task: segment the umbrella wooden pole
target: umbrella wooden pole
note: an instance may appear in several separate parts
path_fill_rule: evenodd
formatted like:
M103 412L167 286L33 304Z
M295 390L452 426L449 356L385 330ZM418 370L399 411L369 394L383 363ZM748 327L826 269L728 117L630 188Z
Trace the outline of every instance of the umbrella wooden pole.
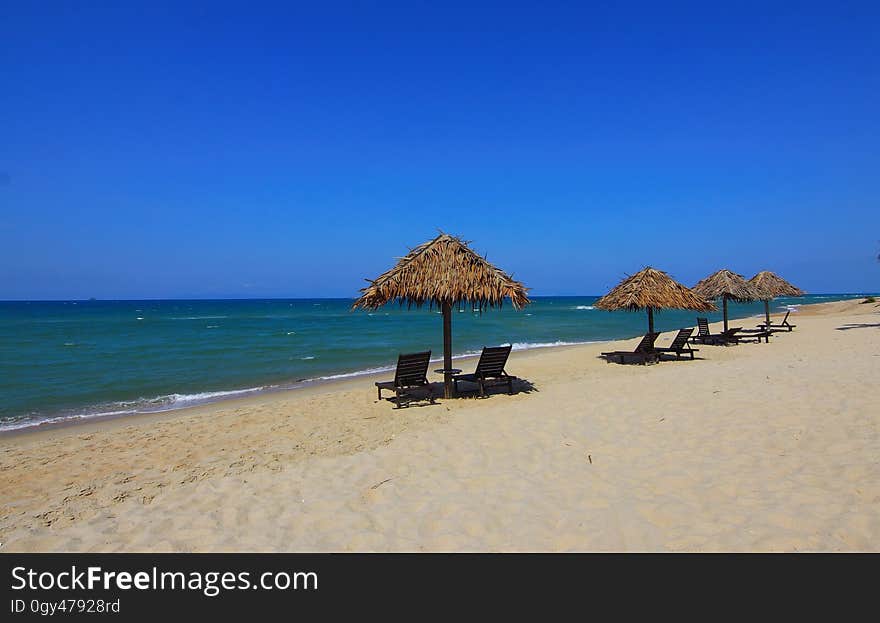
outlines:
M451 303L443 303L442 311L443 313L443 322L444 366L444 395L447 400L453 397L453 387L452 374L450 371L452 367L452 347L451 324Z
M725 333L728 329L728 299L725 295L723 298L723 324Z
M649 333L654 333L654 323L653 310L652 306L647 308L648 318L648 329Z
M765 315L767 327L769 330L770 320L769 303L769 299L765 299L764 301L765 311Z

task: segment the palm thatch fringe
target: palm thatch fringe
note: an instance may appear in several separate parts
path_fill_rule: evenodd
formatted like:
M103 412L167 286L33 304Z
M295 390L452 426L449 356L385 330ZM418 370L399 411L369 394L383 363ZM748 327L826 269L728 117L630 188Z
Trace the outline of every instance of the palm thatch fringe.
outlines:
M672 279L667 273L650 267L646 268L626 278L607 294L594 303L595 307L608 311L626 310L633 311L648 309L683 309L704 312L715 311L716 307L713 303L704 299L685 286Z
M692 290L698 295L710 300L721 298L741 302L750 302L761 298L761 293L756 291L742 276L726 269L722 269L699 282Z
M777 275L769 271L762 271L750 279L748 283L760 294L759 299L766 300L781 296L791 296L795 297L802 296L807 292L793 285Z
M476 253L462 239L441 232L437 237L413 249L392 268L381 275L361 290L362 294L354 303L352 308L375 309L395 300L401 305L421 307L425 304L441 307L445 304L455 305L463 302L471 304L476 309L500 306L505 298L510 298L514 308L519 309L530 303L526 287Z

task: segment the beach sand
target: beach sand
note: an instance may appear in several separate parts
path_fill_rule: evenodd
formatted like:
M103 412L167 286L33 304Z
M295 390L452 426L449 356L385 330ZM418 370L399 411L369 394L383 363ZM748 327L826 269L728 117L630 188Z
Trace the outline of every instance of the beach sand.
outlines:
M485 399L438 400L438 405L395 410L388 401L377 402L371 378L364 377L302 390L230 401L165 414L130 417L0 437L0 551L855 551L880 551L880 307L841 302L804 307L792 317L798 328L759 345L700 347L699 359L644 367L607 364L596 356L601 351L635 346L636 340L512 353L508 370L535 385L531 391ZM666 332L657 343L668 344L675 332Z

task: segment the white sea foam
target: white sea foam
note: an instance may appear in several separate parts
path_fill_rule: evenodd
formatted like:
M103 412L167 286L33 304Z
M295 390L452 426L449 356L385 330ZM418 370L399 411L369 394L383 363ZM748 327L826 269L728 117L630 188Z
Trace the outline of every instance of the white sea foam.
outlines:
M303 360L314 360L315 358L315 356L304 356L299 359Z
M101 405L90 410L79 413L67 413L48 418L28 416L19 420L4 423L0 423L0 431L9 431L86 419L145 413L155 413L168 411L205 402L209 402L231 397L255 393L270 388L266 387L256 387L247 389L224 391L205 392L190 394L173 394L160 396L150 399L140 399L136 401L123 401Z
M116 415L131 414L136 412L132 410L121 410L98 413L76 414L60 416L44 419L25 418L20 420L0 424L0 431L9 431L42 426L49 424L57 424L70 421L95 417Z
M133 407L133 402L111 403L98 407L93 410L80 413L67 413L47 418L28 415L21 419L10 422L0 423L0 431L6 431L41 426L49 424L56 424L76 420L138 413L139 409ZM163 409L153 409L150 411L159 411Z
M214 399L248 394L255 393L267 388L264 387L255 387L246 389L221 391L205 392L190 394L180 394L176 393L162 398L168 398L172 404L205 401Z
M135 319L139 321L144 320L144 317L138 317Z
M583 305L579 305L574 308L577 310L592 310L595 308L592 306Z
M394 370L395 366L385 366L383 367L371 368L357 371L332 375L321 376L314 379L307 379L307 381L324 380L333 380L361 376Z

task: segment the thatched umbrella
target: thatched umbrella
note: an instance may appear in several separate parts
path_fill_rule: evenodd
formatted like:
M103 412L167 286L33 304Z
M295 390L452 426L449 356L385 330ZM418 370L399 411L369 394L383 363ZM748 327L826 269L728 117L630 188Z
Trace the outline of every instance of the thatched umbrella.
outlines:
M607 294L594 303L595 307L608 311L627 310L631 311L648 310L648 331L654 333L653 309L683 309L704 312L716 310L716 306L674 280L664 272L647 266L641 271L626 278Z
M728 301L733 300L737 302L750 302L760 298L759 293L740 275L726 269L722 269L699 282L693 289L695 293L707 299L711 300L719 298L723 299L723 316L724 330L728 331Z
M747 282L760 294L758 298L764 302L766 322L769 327L770 324L769 301L778 296L786 296L797 297L802 296L807 293L788 282L777 275L769 271L763 271L758 273Z
M446 399L452 396L452 375L449 371L452 367L451 312L453 305L465 303L481 310L487 307L501 306L504 299L509 298L516 310L530 303L526 287L470 249L467 243L456 237L442 233L435 238L413 249L392 268L374 280L368 280L371 284L361 290L362 294L353 304L353 308L376 309L392 301L419 308L426 303L431 307L436 306L442 309L444 341L444 379Z

